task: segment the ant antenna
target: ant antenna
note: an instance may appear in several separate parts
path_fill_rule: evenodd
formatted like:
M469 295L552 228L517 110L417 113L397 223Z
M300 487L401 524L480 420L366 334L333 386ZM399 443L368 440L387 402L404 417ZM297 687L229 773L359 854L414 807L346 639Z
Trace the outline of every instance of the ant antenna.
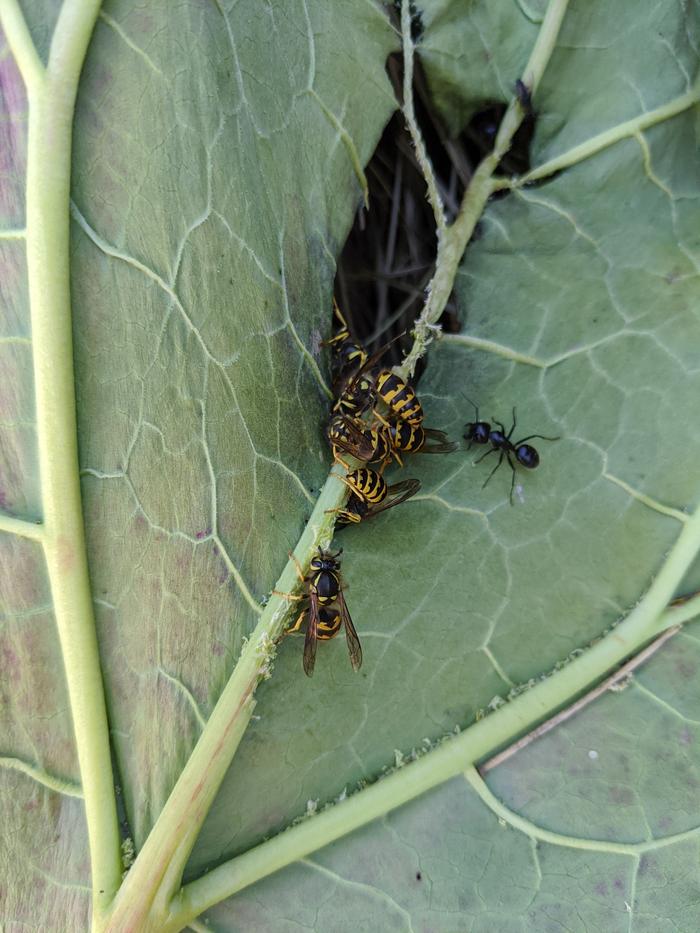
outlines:
M460 395L462 395L470 404L474 408L475 412L476 420L478 423L479 417L479 411L478 407L464 392L460 390Z

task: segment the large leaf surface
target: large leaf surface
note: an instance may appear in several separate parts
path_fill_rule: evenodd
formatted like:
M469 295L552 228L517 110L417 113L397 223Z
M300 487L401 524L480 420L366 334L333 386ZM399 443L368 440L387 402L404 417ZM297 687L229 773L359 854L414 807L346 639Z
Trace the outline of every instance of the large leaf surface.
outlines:
M257 601L270 589L300 531L328 467L320 428L327 402L319 384L319 342L326 333L334 261L361 193L352 160L366 161L392 104L382 66L392 36L379 12L369 5L353 13L300 3L272 6L263 17L255 4L238 4L222 16L214 5L191 4L174 23L169 5L137 12L128 4L110 6L95 33L82 84L76 135L75 202L83 220L75 225L76 323L85 497L102 646L117 755L135 842L140 845L175 780L256 618L241 586ZM186 59L182 54L182 34L188 35ZM342 34L345 52L335 55Z
M519 407L515 438L534 433L562 436L556 443L536 442L543 461L536 472L519 471L514 508L507 503L511 474L506 465L481 489L495 458L473 467L476 452L411 460L408 472L424 482L422 494L372 527L343 531L350 606L366 647L366 679L359 687L346 670L342 644L328 649L312 684L291 681L299 652L285 645L273 680L261 690L260 721L250 730L215 810L200 853L245 849L258 833L276 829L309 799L327 800L387 765L393 748L409 749L469 721L496 696L545 673L627 613L648 587L698 497L697 470L700 436L693 414L698 391L698 278L696 113L690 110L608 148L539 185L512 193L488 206L476 241L466 252L456 286L465 335L434 344L420 391L431 424L457 433L474 415L464 394L479 401L482 416L511 422L511 408ZM615 696L488 776L496 793L543 828L566 837L563 844L535 844L539 831L503 830L478 797L459 782L321 854L314 865L290 869L212 913L226 930L245 920L255 929L284 928L285 918L324 930L328 914L309 912L308 904L384 928L431 930L556 928L616 930L696 929L698 921L697 812L692 803L698 780L693 698L678 670L681 653L693 671L698 660L691 626L683 641L666 650L638 682L655 686ZM616 32L605 5L573 4L535 103L539 113L532 153L533 166L688 90L697 72L697 54L688 40L684 13L651 5L615 11ZM480 100L507 99L533 44L538 26L516 4L425 4L423 45L429 82L449 125L459 130ZM222 827L222 814L238 796L246 800L247 823ZM404 820L421 824L406 844L386 828ZM650 851L628 854L606 849L606 843L650 843ZM251 773L279 805L256 804ZM429 911L414 869L427 867ZM578 837L605 844L580 851Z
M131 832L141 845L256 619L251 603L268 591L298 535L328 463L319 429L326 406L317 375L318 342L326 332L333 265L360 194L357 177L392 106L382 66L393 36L372 4L309 4L267 6L207 3L140 7L108 2L98 24L81 85L75 134L73 286L81 448L91 567L116 760ZM599 635L639 599L677 536L681 522L654 504L688 510L696 503L698 338L696 116L690 110L569 168L558 177L491 203L456 283L465 336L434 345L420 392L431 424L458 433L472 414L463 392L507 424L514 403L522 433L561 434L561 441L541 444L542 466L518 479L515 507L509 508L507 466L482 490L489 461L472 469L473 453L412 460L408 474L422 477L422 495L369 526L342 532L349 605L366 649L362 674L352 675L342 642L323 645L313 680L302 677L299 640L284 643L243 743L190 860L190 877L285 826L313 800L328 801L381 772L394 755L471 722L476 712ZM522 930L689 931L699 924L694 798L700 764L695 749L697 643L691 628L623 693L611 697L489 774L489 786L526 824L502 809L481 783L457 780L210 912L214 929ZM603 4L573 3L539 94L533 164L686 91L698 69L684 11L647 4L609 12ZM39 766L50 776L77 781L70 722L41 556L32 544L3 537L4 643L17 677L7 688L7 754ZM481 100L507 99L537 35L540 5L443 3L424 3L422 48L429 82L447 124L457 131ZM13 863L24 865L5 912L8 922L51 923L62 909L70 928L84 927L86 865L81 803L3 769ZM40 514L40 486L35 467L23 244L3 239L3 368L13 389L3 397L3 509L29 517ZM4 151L3 223L21 228L24 115L22 84L6 55L2 88L14 135ZM48 47L50 15L37 5L30 19L41 52ZM42 852L27 874L27 852Z
M84 67L76 111L73 168L72 283L81 465L91 573L118 778L130 832L140 847L187 757L257 617L255 607L272 585L294 545L329 466L321 429L326 408L320 342L328 333L334 262L362 195L362 170L394 105L383 65L395 39L381 10L370 4L331 9L322 3L240 4L134 4L115 2L103 6ZM79 781L63 674L41 551L33 543L2 534L3 755L32 765L50 789L60 780ZM11 764L3 771L3 824L13 845L3 866L6 922L80 930L86 926L87 843L80 800L54 793ZM2 509L31 519L42 514L33 420L32 376L24 241L10 237L1 241L3 310ZM11 134L3 137L2 229L23 228L27 96L8 50L2 57L2 97ZM45 59L57 10L35 5L27 15L39 51Z

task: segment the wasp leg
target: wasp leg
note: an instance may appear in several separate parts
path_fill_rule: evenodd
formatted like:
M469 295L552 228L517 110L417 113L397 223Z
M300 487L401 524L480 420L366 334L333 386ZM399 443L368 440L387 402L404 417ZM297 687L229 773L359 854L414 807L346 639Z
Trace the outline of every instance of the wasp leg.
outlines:
M286 628L282 633L282 637L292 634L298 633L300 631L302 623L305 617L307 612L307 608L304 608L296 620L294 624Z
M499 458L498 462L487 478L485 482L483 483L482 488L486 486L494 474L500 466L506 453L502 451Z
M289 601L300 601L307 597L303 594L292 594L279 591L272 589L272 595L280 597Z
M346 477L340 476L337 478L346 485L351 491L353 493L357 494L364 502L365 498L363 493L351 482ZM334 510L326 510L326 512L333 512L340 511L336 509Z
M281 633L274 641L274 645L279 645L282 640L288 635L300 633L301 625L307 613L307 608L305 607L299 615L294 624L284 629Z
M383 425L387 428L391 427L390 423L374 408L372 408L372 413L377 420Z
M325 510L325 514L330 514L337 513L339 517L341 517L350 522L357 523L361 521L361 518L358 514L350 512L345 509L338 508L334 509Z
M342 459L335 448L333 448L334 463L338 463L345 468L347 472L352 472L353 468L347 463Z
M295 564L296 572L301 583L305 582L305 577L301 565L299 561L293 552L289 551L288 554L288 558Z

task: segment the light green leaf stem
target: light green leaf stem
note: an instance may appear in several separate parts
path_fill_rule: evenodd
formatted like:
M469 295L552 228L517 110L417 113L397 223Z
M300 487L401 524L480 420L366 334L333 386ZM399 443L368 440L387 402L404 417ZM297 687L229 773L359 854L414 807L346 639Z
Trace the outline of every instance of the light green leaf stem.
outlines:
M95 915L101 916L120 884L122 871L105 705L87 565L78 465L73 362L73 341L69 273L69 210L73 113L79 78L100 3L75 0L64 3L55 28L48 64L44 72L17 4L6 0L0 6L3 26L27 87L29 106L27 171L26 234L39 460L42 487L43 517L40 534L29 534L32 525L14 526L5 518L5 530L15 530L41 541L47 566L69 692L88 825Z

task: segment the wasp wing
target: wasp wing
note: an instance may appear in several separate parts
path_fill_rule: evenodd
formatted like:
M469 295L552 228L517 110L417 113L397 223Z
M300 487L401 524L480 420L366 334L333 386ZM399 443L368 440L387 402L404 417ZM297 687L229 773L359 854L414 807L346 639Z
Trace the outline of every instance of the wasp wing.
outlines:
M360 641L351 619L342 591L339 591L337 601L341 618L345 628L346 639L351 663L354 671L358 671L362 663L362 651Z
M458 449L458 443L450 442L445 432L436 429L424 428L426 442L420 450L420 453L445 453L452 452ZM436 441L428 445L427 440Z
M314 670L317 644L319 615L319 605L317 595L312 591L309 596L309 605L307 617L307 627L303 655L303 667L307 676L312 676Z
M381 512L405 501L419 491L421 484L419 479L408 479L388 487L386 498L375 508L370 508L362 519L368 519Z

